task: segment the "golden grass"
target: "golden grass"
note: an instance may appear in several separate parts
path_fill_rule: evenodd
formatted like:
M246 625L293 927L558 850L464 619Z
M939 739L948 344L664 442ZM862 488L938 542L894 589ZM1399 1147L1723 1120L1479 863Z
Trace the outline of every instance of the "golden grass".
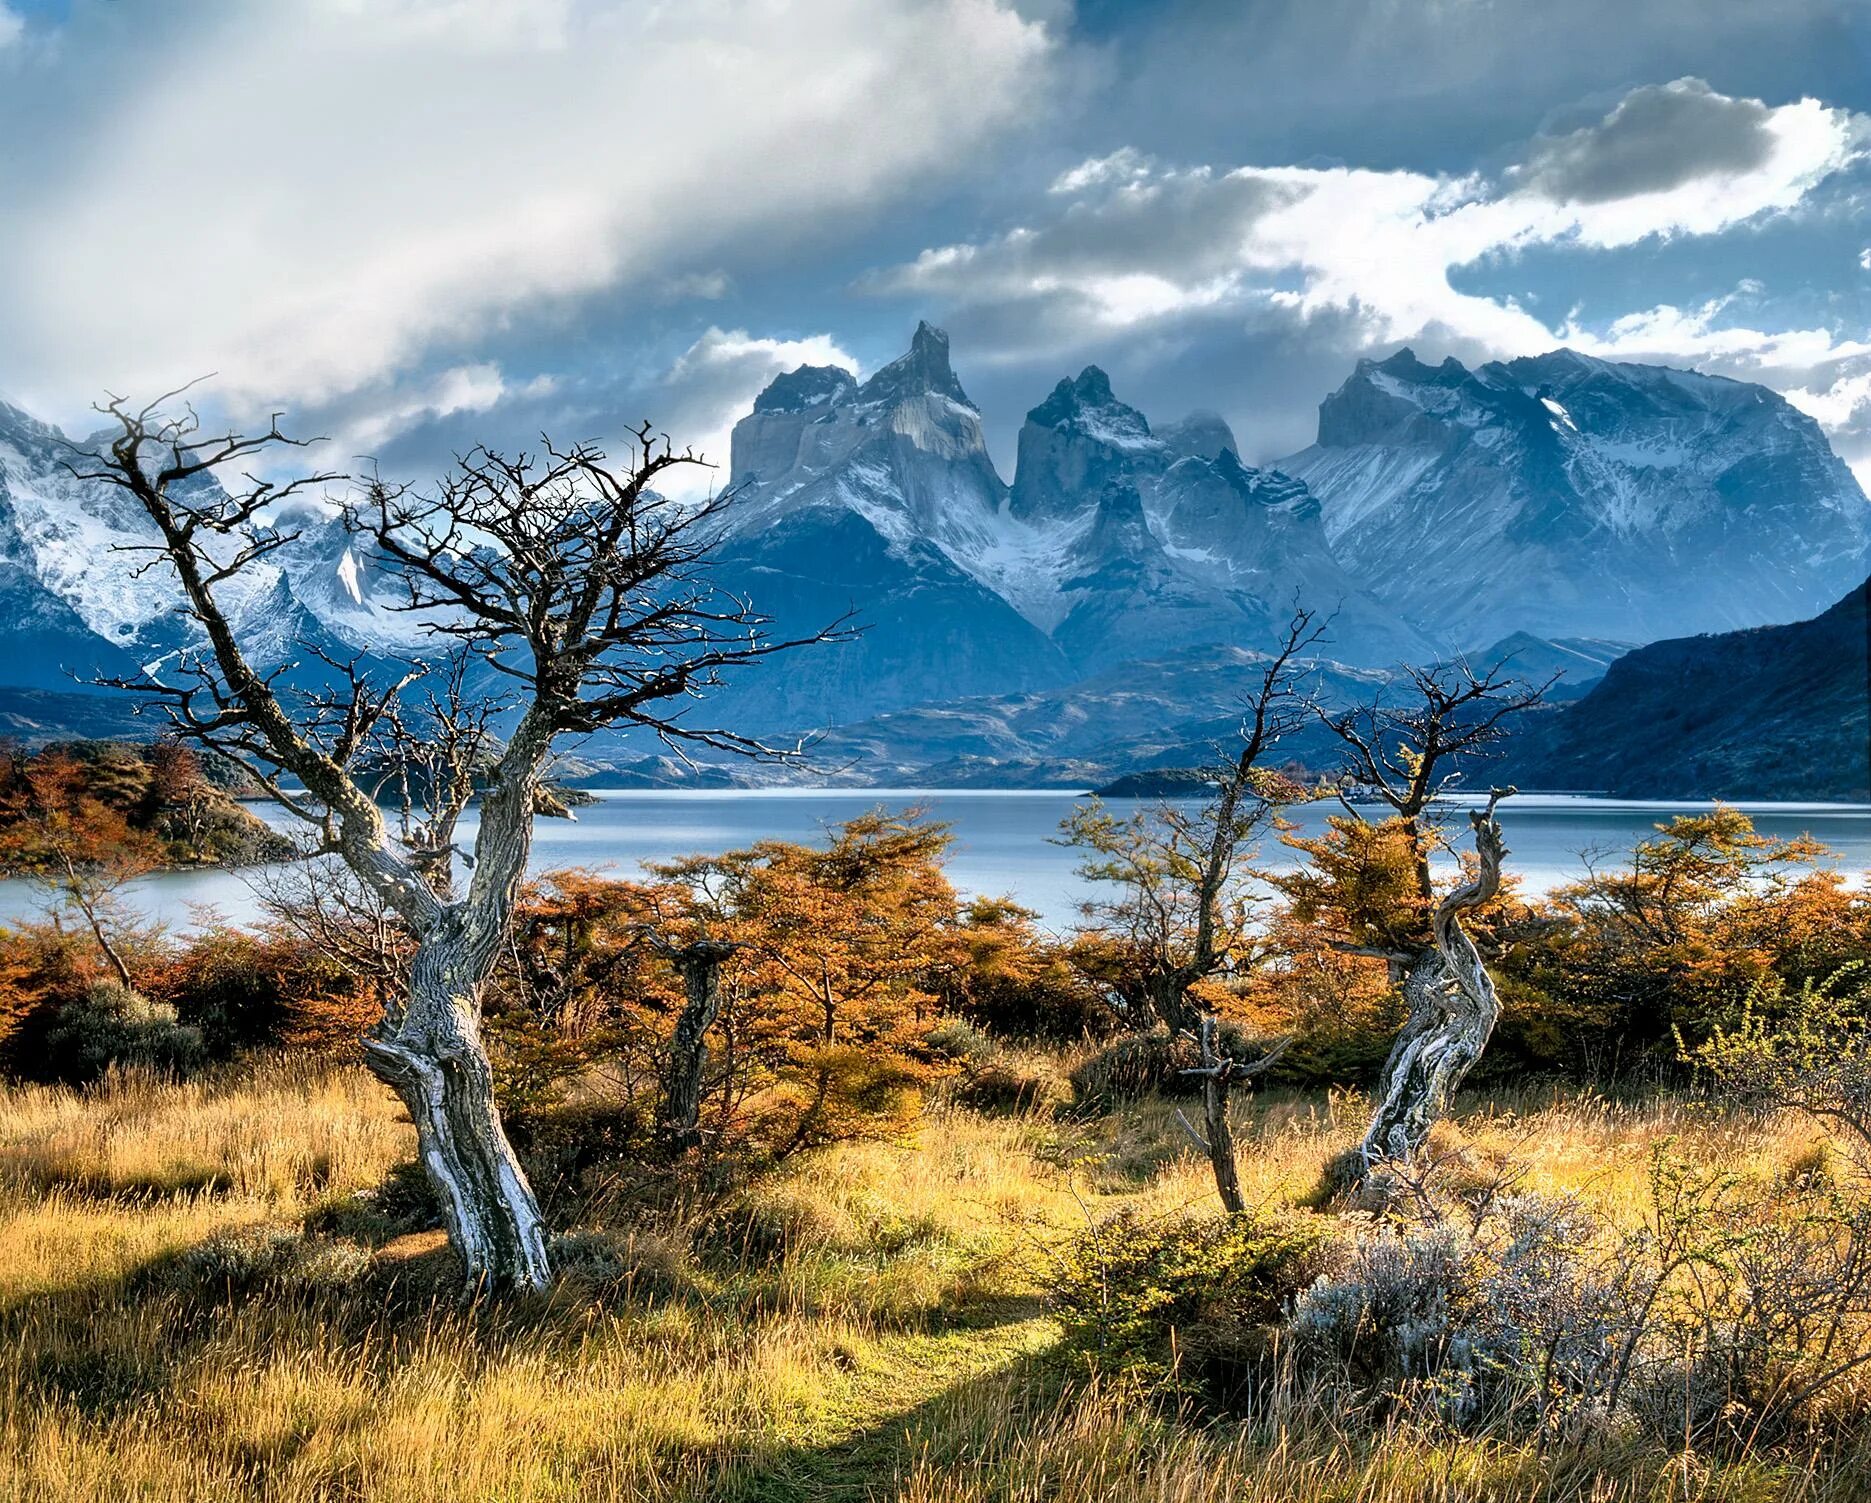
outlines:
M1171 1500L1747 1499L1836 1500L1862 1495L1871 1459L1861 1452L1721 1463L1642 1449L1567 1456L1400 1432L1372 1441L1342 1433L1329 1417L1283 1432L1172 1421L1124 1393L1066 1386L1043 1303L1057 1244L1121 1204L1156 1212L1212 1203L1207 1175L1160 1102L1086 1122L937 1109L909 1140L830 1149L748 1195L707 1227L608 1228L625 1280L579 1281L537 1304L458 1310L443 1291L434 1237L401 1239L319 1276L320 1263L252 1287L191 1272L193 1250L246 1228L294 1234L386 1176L411 1153L409 1128L388 1093L357 1069L279 1064L189 1087L118 1081L91 1095L44 1089L0 1090L0 1500L452 1500L688 1499ZM1475 1162L1512 1156L1535 1187L1576 1189L1621 1217L1642 1209L1648 1149L1660 1138L1771 1183L1813 1146L1809 1131L1732 1122L1680 1103L1525 1097L1471 1110L1459 1135ZM1243 1182L1251 1199L1273 1203L1305 1196L1360 1125L1359 1102L1274 1097L1242 1110Z

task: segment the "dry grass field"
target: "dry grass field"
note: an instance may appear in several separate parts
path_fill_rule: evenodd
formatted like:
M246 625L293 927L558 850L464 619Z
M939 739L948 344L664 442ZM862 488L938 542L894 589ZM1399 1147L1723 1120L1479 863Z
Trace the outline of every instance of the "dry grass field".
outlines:
M0 1496L10 1500L446 1500L697 1499L1112 1500L1416 1503L1420 1500L1836 1500L1871 1495L1871 1448L1851 1426L1807 1446L1705 1456L1631 1438L1548 1445L1450 1435L1399 1420L1369 1434L1298 1392L1249 1422L1174 1412L1119 1383L1084 1379L1063 1357L1047 1298L1062 1245L1122 1205L1150 1214L1211 1203L1208 1175L1160 1103L1081 1120L1043 1113L990 1117L938 1105L904 1141L831 1148L701 1214L626 1215L571 1233L560 1248L567 1277L549 1300L468 1308L456 1304L439 1232L397 1232L390 1214L412 1136L390 1094L357 1068L278 1062L184 1086L116 1079L86 1095L40 1087L0 1091ZM1573 1190L1621 1219L1643 1214L1650 1146L1672 1136L1681 1155L1738 1171L1764 1195L1815 1154L1811 1128L1729 1120L1687 1103L1532 1095L1470 1104L1449 1139L1478 1164L1512 1157L1532 1188ZM1242 1108L1242 1176L1250 1199L1268 1207L1308 1196L1330 1157L1356 1138L1359 1102L1270 1097Z

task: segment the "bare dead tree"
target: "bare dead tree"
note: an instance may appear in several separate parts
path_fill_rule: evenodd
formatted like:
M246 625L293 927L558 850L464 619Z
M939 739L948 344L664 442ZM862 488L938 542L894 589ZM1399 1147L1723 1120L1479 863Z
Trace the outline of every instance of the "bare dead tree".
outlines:
M1150 813L1120 822L1097 808L1079 811L1067 824L1068 840L1092 851L1080 874L1120 884L1120 898L1086 905L1089 912L1119 926L1144 968L1144 989L1159 1020L1175 1034L1197 1043L1201 1065L1188 1073L1204 1077L1205 1133L1181 1123L1214 1166L1218 1193L1229 1212L1243 1210L1228 1112L1231 1087L1269 1069L1286 1046L1283 1040L1251 1064L1224 1055L1219 1048L1219 1021L1198 993L1199 983L1250 968L1259 957L1250 922L1250 897L1241 891L1242 858L1282 806L1304 795L1292 781L1265 764L1278 743L1310 722L1315 711L1304 656L1324 638L1326 626L1309 610L1297 607L1245 697L1238 746L1213 769L1214 800L1198 812L1166 802Z
M500 1122L480 1026L480 993L507 940L545 770L559 738L637 726L676 746L697 744L760 758L786 754L742 733L693 725L684 712L728 671L793 647L843 636L843 623L801 639L778 639L747 605L710 587L704 573L718 503L684 512L654 492L657 477L703 461L642 427L628 465L615 469L590 445L508 456L475 449L430 492L370 481L346 518L395 578L437 645L471 657L511 686L513 723L486 773L466 892L456 891L451 860L462 785L443 781L438 814L412 845L391 835L367 769L395 733L405 690L434 671L420 661L390 676L356 662L335 665L335 688L309 698L293 695L280 670L263 674L244 650L221 591L292 540L269 522L281 500L339 477L311 474L281 485L245 476L234 491L217 483L260 454L293 445L274 421L263 434L204 437L192 409L171 410L177 392L136 410L115 397L102 407L116 431L97 463L72 466L79 478L118 486L136 501L158 532L150 567L167 564L206 643L165 678L117 682L162 704L177 732L237 761L390 911L412 938L406 985L365 1042L370 1067L402 1096L471 1291L546 1288L551 1276L539 1205Z
M1470 812L1477 863L1472 875L1438 899L1430 864L1440 836L1428 823L1432 803L1459 783L1470 766L1495 754L1513 718L1541 704L1551 681L1535 687L1508 677L1501 665L1482 673L1461 661L1402 669L1403 696L1320 716L1347 748L1349 764L1336 790L1347 814L1360 824L1369 825L1355 799L1369 799L1392 812L1406 844L1422 919L1407 925L1386 947L1346 946L1385 960L1410 1009L1384 1069L1376 1107L1359 1151L1363 1173L1386 1161L1408 1161L1418 1150L1491 1037L1500 1009L1491 978L1460 916L1492 899L1499 892L1505 845L1495 810L1515 789L1494 789L1483 811Z

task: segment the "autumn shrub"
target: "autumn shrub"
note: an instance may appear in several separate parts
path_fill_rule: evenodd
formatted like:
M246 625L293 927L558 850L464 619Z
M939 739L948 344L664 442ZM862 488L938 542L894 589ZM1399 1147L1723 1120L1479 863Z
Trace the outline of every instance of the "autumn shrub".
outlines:
M911 1121L927 1088L953 1068L927 1040L967 963L957 937L959 901L940 864L948 846L947 830L918 816L877 811L838 825L823 848L773 841L721 855L667 864L657 875L689 895L688 925L733 946L722 980L723 1005L712 1056L717 1062L703 1111L704 1141L751 1166L770 1166L808 1149L856 1137L891 1134Z
M1036 914L1005 898L976 898L960 910L953 923L955 962L945 979L946 1004L953 1012L996 1037L1017 1041L1067 1044L1111 1033L1118 1025L1100 975L1083 938L1061 943L1040 931Z
M505 1121L538 1180L572 1193L618 1194L627 1178L644 1194L666 1178L672 1155L663 1119L671 1043L692 995L683 957L704 940L712 953L716 1012L702 1036L698 1145L681 1150L682 1179L719 1183L768 1170L801 1152L856 1138L892 1136L912 1122L928 1089L999 1049L991 1030L953 1003L974 993L976 972L1003 976L1030 937L1013 911L963 910L940 865L948 835L917 817L878 812L840 825L823 848L769 840L743 850L664 863L643 883L578 872L553 873L528 886L519 903L510 954L484 998L489 1046Z
M60 1004L81 996L102 974L102 964L94 949L68 930L50 923L28 923L0 930L0 1061L11 1074L28 1074L32 1060L43 1051L45 1031L54 1023Z
M334 958L299 937L274 926L255 932L215 927L168 947L159 965L151 966L147 989L175 1008L182 1022L198 1029L211 1056L224 1059L246 1050L275 1047L316 1052L353 1052L363 1031L380 1016L380 1008Z
M1332 1238L1331 1221L1304 1213L1221 1215L1181 1214L1150 1220L1128 1209L1080 1233L1062 1255L1051 1300L1070 1346L1083 1362L1098 1373L1130 1375L1148 1385L1226 1400L1241 1393L1272 1356L1289 1306L1318 1274Z
M1502 1042L1534 1063L1576 1075L1666 1077L1681 1071L1679 1037L1693 1048L1727 1017L1748 989L1776 978L1796 988L1871 953L1871 909L1831 871L1804 869L1826 853L1811 840L1761 836L1743 812L1722 805L1706 813L1678 816L1637 847L1627 863L1595 869L1501 929L1497 967L1511 1002L1502 1024Z
M1526 898L1511 887L1469 919L1503 1004L1500 1022L1469 1080L1474 1086L1544 1074L1590 1080L1681 1084L1686 1074L1677 1039L1692 1048L1721 1024L1751 987L1776 981L1794 989L1871 955L1871 896L1820 866L1826 851L1808 839L1762 836L1740 810L1719 806L1664 823L1623 862L1593 866L1584 877L1540 898ZM1335 816L1318 836L1288 835L1287 844L1306 858L1297 871L1267 874L1281 900L1266 917L1263 953L1240 987L1235 1015L1293 1040L1271 1080L1296 1085L1363 1083L1377 1075L1403 1014L1393 961L1422 941L1423 899L1413 879L1410 836L1397 821L1373 825Z

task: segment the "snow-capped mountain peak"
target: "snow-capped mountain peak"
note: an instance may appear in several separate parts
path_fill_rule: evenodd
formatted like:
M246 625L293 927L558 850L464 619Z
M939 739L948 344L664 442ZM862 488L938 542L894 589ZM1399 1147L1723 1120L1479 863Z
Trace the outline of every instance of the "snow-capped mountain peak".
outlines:
M1326 530L1344 562L1399 608L1454 646L1473 646L1516 632L1638 640L1808 617L1865 576L1871 505L1811 419L1765 388L1690 371L1604 360L1567 349L1468 369L1452 358L1430 367L1406 349L1382 361L1360 361L1352 376L1321 404L1318 442L1279 466L1306 481L1322 503Z

